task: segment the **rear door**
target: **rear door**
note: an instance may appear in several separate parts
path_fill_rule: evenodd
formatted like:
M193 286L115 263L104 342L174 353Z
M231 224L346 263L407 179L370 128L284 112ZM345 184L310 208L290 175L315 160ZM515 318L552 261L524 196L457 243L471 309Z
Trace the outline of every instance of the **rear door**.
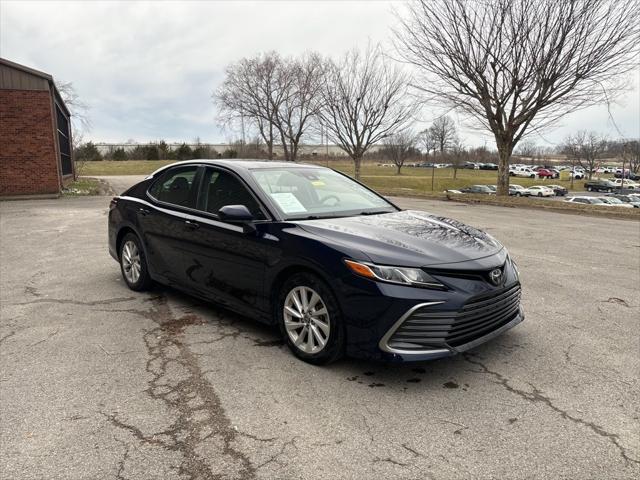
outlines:
M185 247L185 270L189 287L223 304L227 304L240 310L264 309L264 276L267 259L276 252L273 240L263 234L268 216L266 211L240 178L230 171L207 166L203 171L203 175L197 208L202 212L198 225L187 232L188 241ZM254 225L257 231L246 232L242 225L233 224L220 221L217 214L220 208L227 205L244 205L251 211L256 221Z
M147 249L149 266L155 276L159 276L169 284L184 285L186 281L186 276L184 272L184 237L189 225L189 213L194 211L196 205L198 186L202 172L198 165L190 165L171 168L164 172L150 187L148 192L150 203L140 207L138 215Z

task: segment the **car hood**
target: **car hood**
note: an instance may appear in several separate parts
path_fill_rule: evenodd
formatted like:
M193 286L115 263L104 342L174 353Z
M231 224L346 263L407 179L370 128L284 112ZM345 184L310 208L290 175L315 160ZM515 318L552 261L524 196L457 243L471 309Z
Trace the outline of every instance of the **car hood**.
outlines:
M409 210L376 215L302 221L296 223L307 232L320 236L361 251L374 263L403 266L434 266L476 260L495 255L503 249L502 245L491 236L479 230L452 219L432 215L424 212Z

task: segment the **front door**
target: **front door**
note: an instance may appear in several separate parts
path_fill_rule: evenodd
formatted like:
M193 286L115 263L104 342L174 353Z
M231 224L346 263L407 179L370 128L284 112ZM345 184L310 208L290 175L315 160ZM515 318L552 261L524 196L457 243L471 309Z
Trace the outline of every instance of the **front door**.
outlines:
M185 274L192 288L218 302L232 306L237 309L248 311L261 308L265 267L265 263L271 242L255 232L245 233L243 226L223 222L219 220L217 213L220 208L227 205L245 205L252 213L257 220L266 219L266 214L242 181L233 173L223 169L208 167L204 169L197 209L202 210L202 217L187 233L185 248Z

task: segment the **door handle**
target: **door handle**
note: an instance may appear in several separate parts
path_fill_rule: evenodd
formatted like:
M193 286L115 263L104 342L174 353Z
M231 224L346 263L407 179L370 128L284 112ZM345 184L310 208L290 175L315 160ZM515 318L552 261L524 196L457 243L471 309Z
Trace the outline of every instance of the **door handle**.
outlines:
M139 214L145 216L151 213L151 211L147 209L143 208L139 208L138 210Z
M186 220L185 222L185 226L190 229L195 230L199 228L201 226L197 223L192 221Z

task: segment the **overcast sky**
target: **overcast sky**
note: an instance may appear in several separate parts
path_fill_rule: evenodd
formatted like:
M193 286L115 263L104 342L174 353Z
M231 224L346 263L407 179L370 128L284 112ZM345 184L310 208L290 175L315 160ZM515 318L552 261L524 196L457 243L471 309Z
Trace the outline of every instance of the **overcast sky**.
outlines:
M206 142L225 142L233 137L234 133L222 131L217 127L211 93L221 83L225 65L242 57L273 49L283 54L299 54L306 50L315 50L327 55L337 55L354 46L364 46L370 40L388 45L395 20L393 9L402 9L402 3L381 1L255 2L207 2L203 1L122 3L118 2L38 2L1 0L0 5L0 56L52 74L55 79L72 82L82 99L91 106L90 115L93 126L86 138L96 141L121 142L131 139L146 141L164 139L168 141L191 141L197 137ZM614 137L619 137L605 106L590 108L566 117L559 126L533 138L539 143L558 143L569 133L579 129L593 130ZM626 137L640 137L640 73L636 72L631 81L633 89L612 106L611 112L616 124ZM491 138L464 128L461 135L467 145L492 145ZM423 116L427 125L438 113L425 111Z

